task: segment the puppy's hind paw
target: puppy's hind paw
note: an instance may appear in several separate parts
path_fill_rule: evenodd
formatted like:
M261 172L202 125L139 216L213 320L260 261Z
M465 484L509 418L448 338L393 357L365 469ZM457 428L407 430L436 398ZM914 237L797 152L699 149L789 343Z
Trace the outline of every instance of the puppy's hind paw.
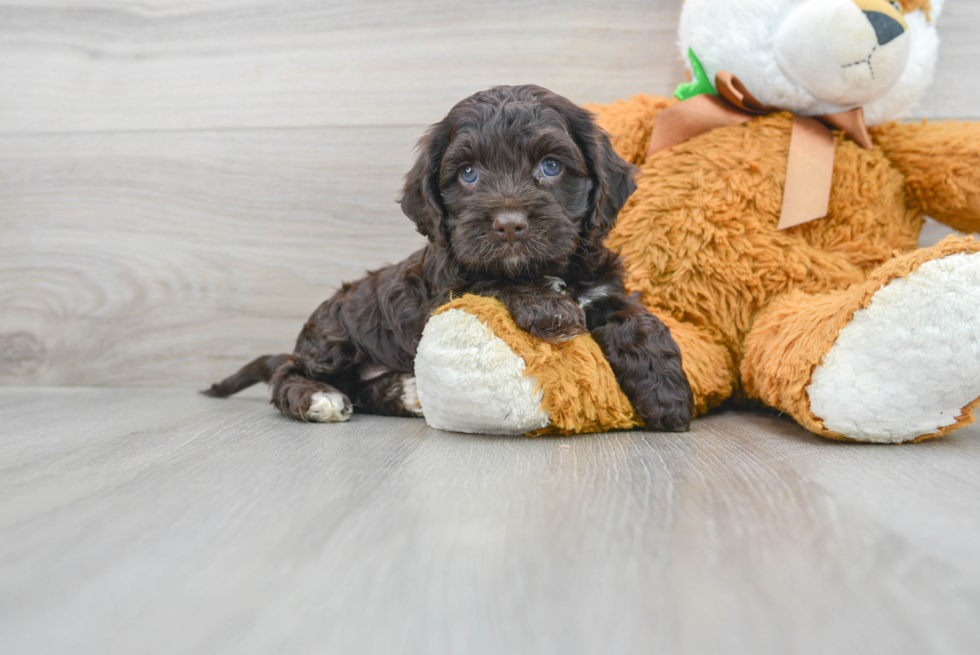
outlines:
M341 422L349 420L352 414L352 406L350 400L343 394L339 392L316 392L310 399L310 405L303 415L306 420L316 422Z
M405 410L418 417L422 417L423 413L418 396L415 376L402 376L401 382L402 390L401 401Z

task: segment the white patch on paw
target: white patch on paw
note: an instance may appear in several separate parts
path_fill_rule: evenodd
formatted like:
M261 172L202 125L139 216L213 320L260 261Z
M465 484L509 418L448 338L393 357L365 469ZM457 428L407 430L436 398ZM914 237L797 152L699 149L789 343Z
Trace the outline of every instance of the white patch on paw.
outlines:
M318 422L338 422L347 421L352 413L352 409L346 401L342 394L338 392L317 392L312 396L310 406L304 415L307 420Z
M423 412L418 397L416 379L414 376L403 376L401 381L403 391L401 400L404 407L418 416L423 416Z
M545 276L544 278L548 283L548 284L553 291L562 295L567 295L566 282L561 278L554 276Z
M826 428L850 438L871 442L898 443L933 434L957 421L962 409L980 395L980 254L958 254L925 263L907 277L894 280L875 293L866 309L858 310L814 372L808 390L812 413L823 420Z
M577 302L581 308L586 309L594 302L610 296L613 291L613 287L610 285L600 285L578 296Z

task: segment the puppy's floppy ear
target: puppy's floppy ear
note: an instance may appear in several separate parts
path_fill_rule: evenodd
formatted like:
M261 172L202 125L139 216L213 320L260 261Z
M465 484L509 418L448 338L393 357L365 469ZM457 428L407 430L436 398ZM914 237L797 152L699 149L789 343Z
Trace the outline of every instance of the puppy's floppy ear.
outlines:
M440 171L442 159L450 139L450 127L447 119L432 126L420 140L417 147L418 155L413 167L406 176L402 195L399 202L403 212L416 224L418 232L427 237L434 244L445 245L447 241L443 228L444 209L439 182Z
M633 179L636 169L617 154L613 148L608 135L595 122L591 113L560 96L549 94L543 101L561 114L567 123L570 135L584 155L591 184L588 213L582 231L596 238L602 238L611 230L620 211L637 187Z
M621 158L612 147L609 136L592 122L592 128L596 133L597 145L593 159L589 162L589 154L586 155L594 186L599 180L599 188L595 191L594 210L590 224L586 229L591 231L596 238L602 238L612 229L620 211L637 187L634 180L635 167Z

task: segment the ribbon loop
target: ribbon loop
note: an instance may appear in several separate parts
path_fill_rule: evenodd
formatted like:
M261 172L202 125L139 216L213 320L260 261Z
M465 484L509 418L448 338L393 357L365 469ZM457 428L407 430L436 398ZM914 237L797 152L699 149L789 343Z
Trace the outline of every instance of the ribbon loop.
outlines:
M782 209L777 229L782 230L826 216L831 192L835 145L832 129L842 130L864 149L871 149L873 144L865 123L862 107L850 111L814 117L794 116L789 151ZM758 101L738 78L722 70L716 76L716 86L719 95L700 94L665 109L657 114L647 153L648 159L659 152L717 128L742 124L756 117L781 110Z
M716 77L716 86L718 94L737 107L748 113L759 115L769 114L779 110L771 105L766 105L757 100L737 77L725 71L719 71Z

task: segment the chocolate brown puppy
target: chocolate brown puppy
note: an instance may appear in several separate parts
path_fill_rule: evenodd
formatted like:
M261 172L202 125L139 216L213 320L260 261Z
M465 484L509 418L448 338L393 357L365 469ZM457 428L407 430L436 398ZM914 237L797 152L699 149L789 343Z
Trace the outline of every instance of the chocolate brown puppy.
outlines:
M620 257L602 243L634 188L633 167L621 159L587 111L539 86L495 87L462 100L420 140L416 162L406 178L400 207L430 243L400 263L372 272L357 282L346 284L315 311L300 333L293 354L261 357L203 393L223 398L259 381L272 382L272 401L284 415L302 420L343 421L354 411L403 416L422 415L414 389L413 364L416 348L430 313L453 297L467 292L497 297L505 304L518 326L547 341L558 342L589 331L603 350L620 384L649 429L686 431L693 411L692 392L681 366L680 352L666 327L625 291Z

